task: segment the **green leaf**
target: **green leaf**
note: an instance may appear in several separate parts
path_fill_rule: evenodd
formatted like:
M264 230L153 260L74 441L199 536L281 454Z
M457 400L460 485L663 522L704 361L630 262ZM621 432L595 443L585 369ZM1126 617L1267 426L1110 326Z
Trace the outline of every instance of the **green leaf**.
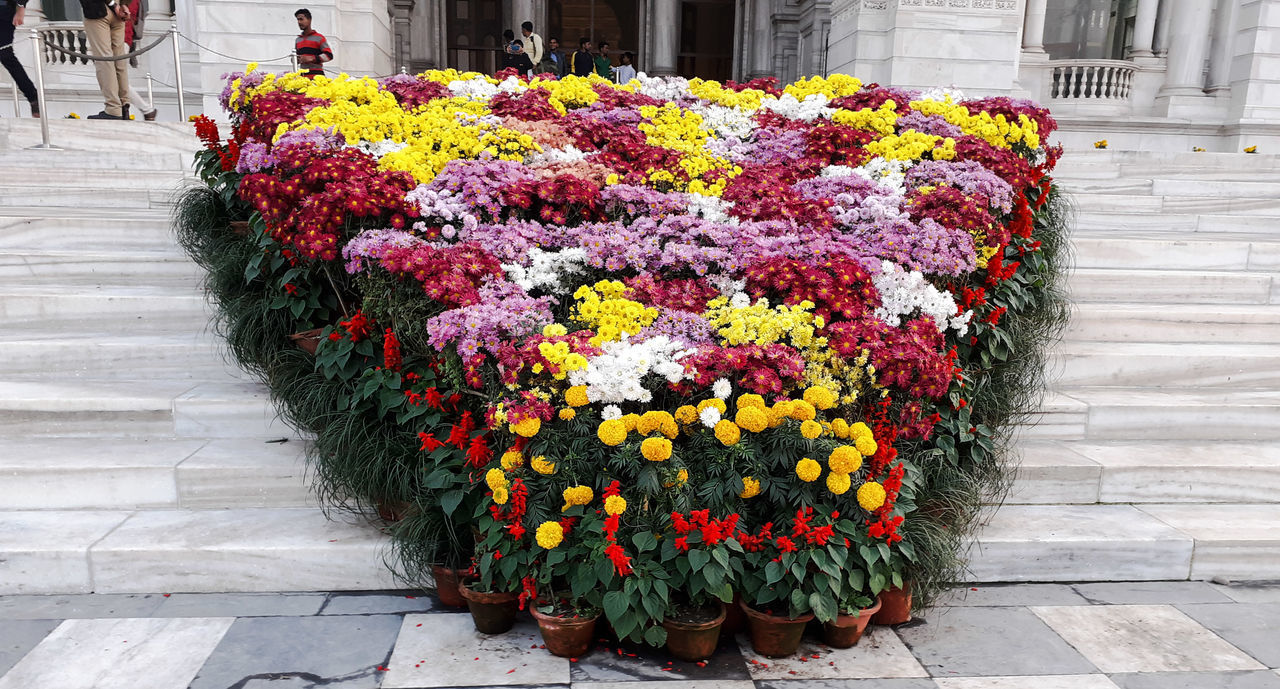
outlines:
M691 567L695 571L700 569L710 562L711 557L704 551L700 550L692 550L687 554L689 555L688 559Z
M718 547L711 551L711 554L715 561L721 564L721 566L727 570L730 566L729 557L727 551L724 547Z
M770 561L765 568L765 581L766 585L771 585L781 580L785 573L783 568L779 562L775 561Z
M665 628L659 625L649 627L645 632L644 637L645 641L650 645L656 647L664 645L667 638L667 633Z
M792 590L789 597L789 601L792 615L803 614L807 607L808 599L803 590L798 588Z
M871 577L870 582L871 593L874 595L878 594L887 588L885 578L883 574L876 574Z
M838 611L834 600L817 592L815 592L809 595L809 603L810 607L819 621L828 622L835 618Z
M461 502L465 494L462 490L452 490L445 493L440 500L440 506L446 517L451 516Z
M654 549L658 546L658 541L652 532L645 531L634 534L632 540L639 552L645 552Z
M610 622L616 627L629 610L629 602L626 595L621 591L609 591L604 595L603 602L603 607L606 615ZM625 635L626 633L619 629L615 630L620 634Z

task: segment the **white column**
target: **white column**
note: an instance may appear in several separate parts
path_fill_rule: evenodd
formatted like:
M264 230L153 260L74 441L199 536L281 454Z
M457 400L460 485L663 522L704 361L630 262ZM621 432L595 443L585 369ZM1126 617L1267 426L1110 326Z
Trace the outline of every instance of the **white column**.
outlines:
M1168 48L1171 19L1174 9L1172 0L1161 0L1157 16L1155 34L1153 44L1155 56L1166 56Z
M522 22L529 21L535 23L535 30L541 30L540 23L534 13L534 4L532 0L512 0L512 15L507 23L510 25L502 28L510 28L515 34L517 40L524 40L520 29Z
M652 27L663 27L653 32L653 53L648 61L650 66L648 72L652 75L675 75L676 68L680 27L679 0L651 0L652 14Z
M1043 53L1043 39L1046 13L1047 9L1047 0L1027 0L1024 22L1024 30L1022 40L1023 51L1035 53Z
M754 0L751 50L750 61L751 66L748 77L752 78L766 76L774 76L772 56L770 48L772 29L772 0Z
M1154 37L1159 0L1139 0L1135 20L1133 43L1130 53L1130 57L1153 57Z
M1208 83L1209 94L1218 94L1230 90L1230 79L1231 65L1235 51L1235 31L1238 0L1218 0L1214 27L1213 44L1210 60Z
M1210 24L1212 5L1205 0L1176 0L1169 5L1172 11L1166 79L1159 96L1185 95L1196 96L1203 95L1204 84L1203 71L1210 42Z

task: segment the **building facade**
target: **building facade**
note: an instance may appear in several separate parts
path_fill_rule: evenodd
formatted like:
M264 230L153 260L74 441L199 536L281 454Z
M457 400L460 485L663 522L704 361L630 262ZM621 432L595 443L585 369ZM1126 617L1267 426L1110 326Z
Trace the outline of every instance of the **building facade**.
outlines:
M623 51L634 53L637 67L648 74L743 80L769 75L788 81L810 74L849 73L867 81L917 88L949 86L971 93L1034 98L1051 106L1063 126L1063 142L1082 145L1107 137L1115 148L1238 150L1247 144L1280 151L1280 0L318 0L314 1L150 0L147 15L149 37L175 26L188 112L216 112L222 75L255 60L266 69L287 69L296 27L292 14L300 5L312 9L315 27L327 35L337 54L330 70L375 76L440 67L493 71L503 30L531 20L544 39L559 38L563 50L573 50L581 37L610 44L614 59ZM96 94L91 66L46 51L45 68L53 114L73 108L92 112ZM78 0L30 0L27 25L75 45L79 16ZM144 84L149 73L162 112L176 109L174 55L169 45L143 56L134 80ZM18 56L31 68L31 49L19 33Z

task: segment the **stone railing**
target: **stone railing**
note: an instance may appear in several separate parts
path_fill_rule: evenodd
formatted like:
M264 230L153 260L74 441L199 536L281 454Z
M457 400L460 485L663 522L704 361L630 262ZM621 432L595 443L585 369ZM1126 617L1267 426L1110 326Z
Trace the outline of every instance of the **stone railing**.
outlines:
M87 40L82 22L48 22L37 25L33 28L44 38L45 42L65 49L83 53L89 53ZM88 64L89 60L79 57L69 55L45 46L43 50L45 63L54 65L67 64Z
M1053 60L1049 62L1052 72L1050 87L1050 99L1079 101L1084 100L1111 101L1125 101L1129 99L1133 84L1133 78L1136 68L1133 62L1115 60Z

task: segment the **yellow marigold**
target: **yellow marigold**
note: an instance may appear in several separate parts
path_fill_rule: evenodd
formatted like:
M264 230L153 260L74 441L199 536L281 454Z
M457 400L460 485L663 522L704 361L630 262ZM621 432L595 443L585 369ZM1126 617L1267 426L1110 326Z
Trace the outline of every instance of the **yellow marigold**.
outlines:
M665 488L681 487L688 481L688 473L687 469L681 468L677 473L676 471L675 479L664 483Z
M610 515L618 515L623 513L627 508L627 503L625 499L618 495L614 495L605 499L604 506L606 513Z
M642 441L641 446L641 452L644 457L650 461L660 462L669 459L672 453L672 442L666 438L652 437Z
M786 411L776 404L766 411L770 428L776 428L782 425L788 417Z
M557 521L545 521L536 529L536 540L539 546L549 550L554 548L561 544L564 533L563 528Z
M565 504L562 508L562 512L573 506L586 505L592 501L594 495L592 489L586 486L574 486L564 489L562 494Z
M823 426L816 421L809 420L802 422L800 429L802 436L808 439L814 439L820 436L823 431Z
M524 458L521 452L515 451L507 451L501 456L500 461L502 468L509 471L524 464Z
M745 489L739 493L739 497L746 499L754 497L760 493L761 489L761 485L759 481L749 476L741 478Z
M560 420L567 421L574 419L576 416L576 412L572 407L567 407L562 409L558 412L558 416Z
M545 475L549 475L554 473L556 469L556 464L547 460L544 456L539 455L530 460L530 467L539 474Z
M847 421L842 418L836 418L831 421L832 430L835 437L842 440L850 437L850 427Z
M881 507L884 503L886 499L886 491L880 483L874 482L866 482L859 487L857 491L857 498L860 505L865 509L869 511L873 511Z
M766 413L760 409L755 407L740 407L735 417L735 422L742 428L751 432L759 433L768 427L768 417Z
M667 416L669 417L663 420L658 430L669 439L675 439L679 433L679 427L673 417Z
M831 453L829 457L828 464L832 471L838 473L851 473L858 470L862 464L862 456L855 447L847 445L842 445L835 448Z
M854 438L865 436L871 437L873 435L869 426L863 422L856 422L850 426L850 436Z
M715 425L714 430L715 437L724 445L729 446L737 445L741 438L741 432L739 427L734 423L726 419L722 419Z
M827 475L826 483L828 490L835 495L842 495L850 489L851 485L851 478L849 474L837 472L833 471Z
M791 402L791 410L790 414L791 418L801 421L813 420L816 416L816 411L814 405L804 400L796 400Z
M647 435L656 431L661 431L666 435L666 431L662 431L663 427L669 425L674 427L674 418L670 413L660 410L647 411L642 415L637 423L636 430L642 434Z
M485 481L490 490L497 492L500 489L505 489L509 487L509 483L504 471L502 469L495 468L488 470L485 476Z
M815 481L821 474L821 465L817 462L809 458L802 458L796 465L795 470L796 474L802 481L809 482Z
M634 413L630 413L623 416L621 419L628 433L636 430L640 417L640 416Z
M699 410L693 406L689 405L681 405L676 411L673 419L682 424L692 424L698 421Z
M504 487L501 487L493 491L493 499L496 504L501 505L505 505L510 498L508 489Z
M873 437L865 435L857 437L855 444L859 452L866 456L874 455L878 451L878 446Z
M523 437L529 438L537 435L540 430L541 424L541 420L536 417L527 417L515 424L509 425L511 431Z
M727 405L723 400L716 398L712 398L699 402L696 409L699 414L707 408L710 407L715 407L722 415L727 413Z
M566 403L573 407L586 406L589 402L587 395L587 386L572 386L566 390L565 395Z
M597 433L598 438L605 444L609 446L615 446L619 445L626 440L628 431L625 422L621 419L610 419L601 422L598 428Z
M830 409L836 402L836 395L829 389L823 386L812 386L805 390L803 394L803 399L817 409L824 410Z
M763 410L767 408L763 398L757 394L748 393L740 395L736 402L736 406L740 409L751 407L757 408Z

